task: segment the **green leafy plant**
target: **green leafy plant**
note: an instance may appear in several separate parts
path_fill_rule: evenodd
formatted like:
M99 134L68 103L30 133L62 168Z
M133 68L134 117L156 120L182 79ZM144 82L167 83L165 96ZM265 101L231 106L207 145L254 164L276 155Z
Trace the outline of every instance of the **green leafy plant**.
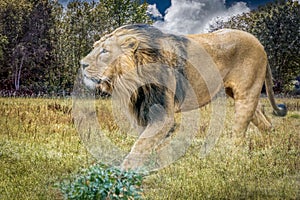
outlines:
M80 175L78 175L72 180L66 180L58 184L61 191L66 199L142 199L141 195L142 191L141 185L142 183L143 175L137 173L133 171L123 171L118 169L114 167L108 167L102 164L96 164L83 171Z

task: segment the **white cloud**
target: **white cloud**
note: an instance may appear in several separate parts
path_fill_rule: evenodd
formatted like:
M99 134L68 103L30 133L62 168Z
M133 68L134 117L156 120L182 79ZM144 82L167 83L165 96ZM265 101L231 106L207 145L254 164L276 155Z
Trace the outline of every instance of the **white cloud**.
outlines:
M249 12L250 10L246 5L246 3L241 2L237 3L229 8L226 8L225 4L225 0L172 0L171 8L167 9L166 14L163 21L159 21L154 23L154 27L155 26L165 31L170 32L182 34L188 34L208 32L209 28L209 24L213 23L217 18L225 20L232 16L246 12Z
M148 4L147 13L148 14L154 18L157 18L162 19L163 17L161 13L159 11L156 6L156 4L150 4L149 6Z

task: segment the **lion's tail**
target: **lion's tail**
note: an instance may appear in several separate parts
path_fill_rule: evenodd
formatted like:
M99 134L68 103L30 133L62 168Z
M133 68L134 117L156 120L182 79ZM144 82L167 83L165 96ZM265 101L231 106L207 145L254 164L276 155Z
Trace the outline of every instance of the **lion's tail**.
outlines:
M277 116L286 116L287 112L287 108L286 108L285 104L279 104L277 105L275 101L273 89L272 74L271 69L269 64L268 62L267 67L265 83L267 93L268 97L273 109L273 114Z

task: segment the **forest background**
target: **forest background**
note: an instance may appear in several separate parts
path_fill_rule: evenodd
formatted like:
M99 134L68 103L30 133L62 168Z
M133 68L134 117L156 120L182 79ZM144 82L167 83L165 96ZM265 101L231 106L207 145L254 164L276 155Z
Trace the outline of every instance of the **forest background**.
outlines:
M0 0L0 96L67 96L71 94L74 81L80 67L79 62L91 49L94 43L104 35L125 24L143 23L152 24L154 20L147 12L148 3L141 4L139 0L108 0L97 2L73 1L64 6L57 1L47 0ZM299 84L300 80L300 58L299 54L300 40L300 7L297 1L287 0L280 0L263 6L244 14L232 17L226 22L220 20L211 26L211 31L223 28L234 28L247 31L255 35L262 43L267 51L274 79L276 93L292 95L300 94Z

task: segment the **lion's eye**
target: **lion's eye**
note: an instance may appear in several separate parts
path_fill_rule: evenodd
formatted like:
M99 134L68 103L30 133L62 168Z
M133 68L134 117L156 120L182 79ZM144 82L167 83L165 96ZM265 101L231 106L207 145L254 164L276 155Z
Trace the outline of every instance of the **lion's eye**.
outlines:
M108 50L107 50L103 48L103 49L100 50L100 54L108 53Z

